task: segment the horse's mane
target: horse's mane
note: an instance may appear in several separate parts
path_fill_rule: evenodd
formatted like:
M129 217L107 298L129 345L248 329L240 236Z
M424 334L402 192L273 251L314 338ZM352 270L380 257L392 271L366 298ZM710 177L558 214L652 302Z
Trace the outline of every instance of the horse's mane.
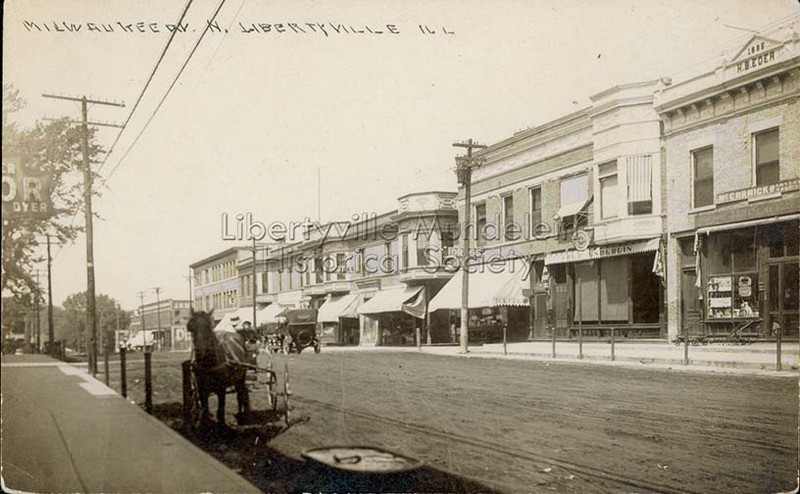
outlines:
M246 361L246 351L243 337L235 333L214 333L213 328L213 311L207 313L203 311L191 312L187 328L192 335L195 351L195 361L198 367L207 368L212 368L227 363L241 363Z

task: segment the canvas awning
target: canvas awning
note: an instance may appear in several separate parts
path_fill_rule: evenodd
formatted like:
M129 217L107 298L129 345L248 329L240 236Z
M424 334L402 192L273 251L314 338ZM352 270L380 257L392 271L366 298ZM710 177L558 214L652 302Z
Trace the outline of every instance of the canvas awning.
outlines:
M495 272L490 271L488 266L473 266L474 271L469 274L469 308L475 308L505 306L529 306L529 299L524 294L523 289L528 288L530 283L528 269L523 263L518 261L512 267L509 260L507 266L501 270L493 268ZM463 275L459 269L432 300L429 305L429 312L441 309L460 309L462 304L462 289Z
M257 312L256 319L258 325L267 324L275 324L283 322L283 318L279 316L287 309L285 307L277 303L273 303Z
M576 202L562 205L557 214L561 219L568 217L573 216L583 211L590 201L591 201L592 197L591 196L584 201Z
M221 320L214 329L215 332L234 332L238 329L241 329L244 323L249 321L252 325L253 316L253 307L242 307L225 314Z
M361 296L357 294L346 294L348 295L333 296L322 305L319 310L317 320L319 322L327 322L338 323L340 317L357 317L356 308Z
M405 312L417 318L424 318L426 306L425 299L425 293L422 286L415 287L401 287L382 290L376 293L374 297L359 307L357 311L358 314L372 314L390 312Z
M141 347L147 345L152 345L154 340L152 330L145 331L139 331L126 340L126 344L131 347Z
M601 258L614 257L655 251L659 248L660 240L660 236L655 238L612 244L596 246L591 246L584 250L573 250L551 253L545 257L545 264L548 265L566 263L587 261Z

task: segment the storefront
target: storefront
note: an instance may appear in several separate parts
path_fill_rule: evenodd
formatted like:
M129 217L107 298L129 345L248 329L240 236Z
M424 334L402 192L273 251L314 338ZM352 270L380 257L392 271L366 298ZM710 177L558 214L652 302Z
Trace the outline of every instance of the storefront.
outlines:
M585 336L607 337L613 327L619 336L635 338L657 338L662 336L662 311L663 289L658 264L660 238L597 246L591 246L585 250L552 253L545 258L551 285L551 292L557 335L573 337L581 330Z
M509 260L501 265L475 265L469 276L469 337L471 342L493 342L502 341L503 328L506 328L508 341L524 341L530 338L530 302L524 291L530 286L528 265L520 260ZM455 273L443 288L431 301L429 309L434 316L449 323L449 335L432 331L432 340L448 339L434 342L458 342L460 337L460 309L462 305L462 296L463 276L460 271Z
M360 304L360 296L356 294L349 294L345 295L330 295L320 307L317 320L318 326L318 331L322 343L326 345L351 345L358 344L358 315L357 310Z
M386 346L403 345L410 346L415 344L417 328L421 331L425 323L427 308L426 289L421 286L411 287L402 286L379 290L355 311L361 316L359 345L377 345Z
M800 280L797 273L800 260L797 214L781 217L722 225L700 229L695 236L679 238L678 245L681 268L681 297L682 331L692 334L729 334L735 330L750 338L775 339L780 330L782 338L796 340L798 336L798 320Z

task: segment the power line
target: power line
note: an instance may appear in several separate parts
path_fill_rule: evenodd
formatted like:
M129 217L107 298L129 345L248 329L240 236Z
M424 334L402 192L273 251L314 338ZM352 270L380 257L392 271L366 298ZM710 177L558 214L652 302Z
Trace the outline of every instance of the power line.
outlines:
M96 172L98 175L110 157L116 145L132 117L135 113L144 95L153 79L179 29L173 29L169 38L160 55L152 71L127 118L123 124L123 128L117 135L108 151L104 160ZM184 8L176 25L180 27L193 1L189 0Z
M158 105L137 135L134 141L108 175L104 182L107 183L129 154L162 106L164 102L171 92L196 51L225 2L227 0L221 0L214 14L211 19L207 21L206 27L198 39L178 73L160 101Z

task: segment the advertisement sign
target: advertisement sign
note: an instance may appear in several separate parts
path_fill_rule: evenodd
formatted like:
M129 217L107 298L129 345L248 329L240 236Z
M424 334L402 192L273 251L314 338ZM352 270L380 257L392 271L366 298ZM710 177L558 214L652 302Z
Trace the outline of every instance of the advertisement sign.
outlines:
M45 218L51 215L52 207L50 199L50 175L44 172L30 169L18 157L2 157L2 214L4 218Z
M718 193L716 199L716 203L720 204L773 195L791 191L800 190L800 179L789 179L774 184L752 187L733 191Z

